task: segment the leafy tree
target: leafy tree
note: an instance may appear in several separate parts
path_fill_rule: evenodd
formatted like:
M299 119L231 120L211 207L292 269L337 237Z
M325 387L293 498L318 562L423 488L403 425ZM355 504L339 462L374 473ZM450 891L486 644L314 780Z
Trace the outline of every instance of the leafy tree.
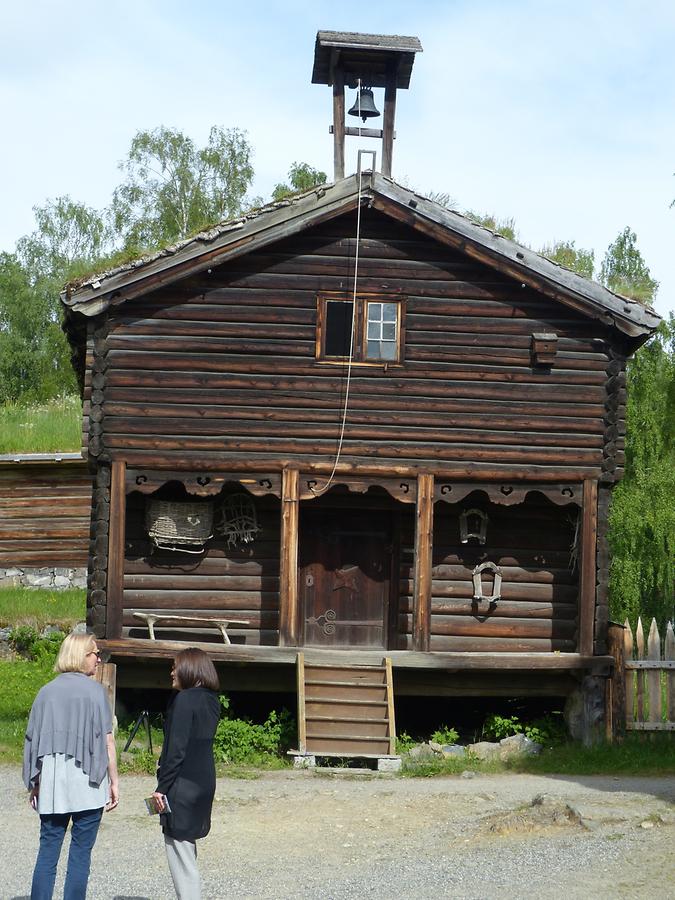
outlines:
M480 214L470 210L466 210L465 215L475 223L495 232L500 234L510 240L516 240L517 236L514 218L499 219L492 214Z
M37 227L33 234L20 238L17 244L17 253L29 273L34 284L44 279L58 279L62 283L74 272L90 269L94 261L102 256L110 246L110 237L103 215L92 208L72 200L67 194L33 208Z
M652 302L658 288L658 282L651 277L649 269L645 263L637 246L637 236L627 225L608 248L601 265L600 274L600 282L614 292L645 302Z
M558 241L543 247L540 254L557 263L589 279L593 277L594 269L594 251L575 247L575 241Z
M675 318L671 315L669 321L662 323L656 335L638 351L629 363L627 374L626 457L625 477L615 490L611 509L609 538L612 555L610 578L610 604L613 617L619 621L629 618L634 624L639 614L649 619L653 616L661 623L674 616L675 586L673 564L675 557L675 394Z
M62 312L59 295L64 283L71 278L91 270L110 242L103 215L65 195L33 208L37 229L18 240L15 255L4 254L0 263L0 340L2 385L0 389L0 401L24 401L43 400L77 389L70 361L70 351L61 328Z
M127 158L120 165L126 180L114 191L111 211L114 228L122 238L124 249L139 253L180 240L211 224L236 216L241 212L246 193L252 180L251 149L245 133L238 129L211 128L206 146L199 149L192 139L178 130L161 126L153 130L139 131L133 139Z
M76 388L75 378L70 362L70 353L60 325L60 318L55 314L53 299L44 289L37 289L27 270L15 254L1 253L0 258L0 402L35 401L44 400L62 393L73 392Z
M306 163L294 162L291 166L288 173L288 183L278 183L274 188L272 194L272 199L277 201L297 193L305 192L318 185L327 183L327 176L325 172L316 169Z

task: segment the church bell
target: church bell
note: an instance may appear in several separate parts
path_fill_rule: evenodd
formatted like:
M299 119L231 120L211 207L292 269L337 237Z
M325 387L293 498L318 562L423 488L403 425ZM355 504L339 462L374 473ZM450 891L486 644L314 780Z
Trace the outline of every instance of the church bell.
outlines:
M372 89L367 87L361 87L358 92L353 107L348 111L348 115L361 117L363 122L368 118L378 117L380 113L375 106Z

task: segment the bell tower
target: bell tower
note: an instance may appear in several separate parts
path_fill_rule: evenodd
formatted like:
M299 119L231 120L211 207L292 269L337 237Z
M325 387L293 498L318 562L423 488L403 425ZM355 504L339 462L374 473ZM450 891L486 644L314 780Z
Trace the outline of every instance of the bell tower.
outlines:
M330 85L333 89L333 123L331 127L334 143L334 181L345 177L345 137L350 135L382 139L381 172L391 178L396 98L397 89L408 89L415 55L423 49L417 37L325 31L319 31L316 37L312 83ZM384 88L383 128L347 127L345 123L345 86L357 90L356 100L348 113L364 120L380 116L374 101L373 88Z

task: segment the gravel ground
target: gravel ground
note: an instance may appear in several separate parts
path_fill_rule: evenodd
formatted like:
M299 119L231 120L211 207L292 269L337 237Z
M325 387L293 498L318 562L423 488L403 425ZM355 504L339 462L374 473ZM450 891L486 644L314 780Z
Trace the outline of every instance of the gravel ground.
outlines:
M468 900L523 898L671 898L675 896L675 778L547 777L520 775L410 779L287 771L264 775L256 780L219 779L211 834L198 844L205 900L232 898L312 898L326 900L452 897ZM155 787L150 777L122 776L120 808L105 816L94 852L89 894L90 900L161 900L174 897L157 822L145 814L142 800ZM27 804L18 769L3 766L0 770L0 846L5 859L1 898L27 900L38 835L38 820ZM545 801L532 805L533 799L543 793ZM61 865L56 890L63 884Z

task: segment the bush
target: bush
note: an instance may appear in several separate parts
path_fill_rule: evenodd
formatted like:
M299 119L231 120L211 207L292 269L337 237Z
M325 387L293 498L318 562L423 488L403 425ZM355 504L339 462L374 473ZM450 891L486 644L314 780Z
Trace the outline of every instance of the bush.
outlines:
M47 661L55 659L65 635L59 631L54 632L42 638L34 627L29 625L21 625L12 629L9 639L9 645L16 653L27 659L34 660L43 659Z
M503 717L497 714L490 715L485 721L482 731L482 735L485 739L498 741L506 737L521 733L534 742L547 745L563 743L567 736L566 727L561 713L554 713L535 720L528 724L521 723L517 716Z
M567 730L562 713L556 713L547 715L525 726L524 731L526 737L535 742L544 745L550 745L563 743L567 737Z
M523 726L517 716L503 717L497 714L491 714L485 721L482 730L482 735L484 739L499 741L506 737L514 735L523 732Z
M248 718L242 719L232 718L227 715L221 719L218 724L214 741L214 758L219 762L242 764L259 764L278 756L289 747L295 736L295 723L290 713L285 709L278 713L272 710L263 724L255 724ZM222 708L226 713L229 709L229 699L223 694L220 699Z
M418 742L406 732L401 732L396 738L396 752L400 755L408 753Z
M39 639L39 635L36 629L29 625L21 625L11 630L9 641L10 647L17 653L27 658L34 658L33 651L36 643Z
M457 731L454 728L446 726L442 726L431 734L431 741L441 745L452 745L457 742L459 735Z

